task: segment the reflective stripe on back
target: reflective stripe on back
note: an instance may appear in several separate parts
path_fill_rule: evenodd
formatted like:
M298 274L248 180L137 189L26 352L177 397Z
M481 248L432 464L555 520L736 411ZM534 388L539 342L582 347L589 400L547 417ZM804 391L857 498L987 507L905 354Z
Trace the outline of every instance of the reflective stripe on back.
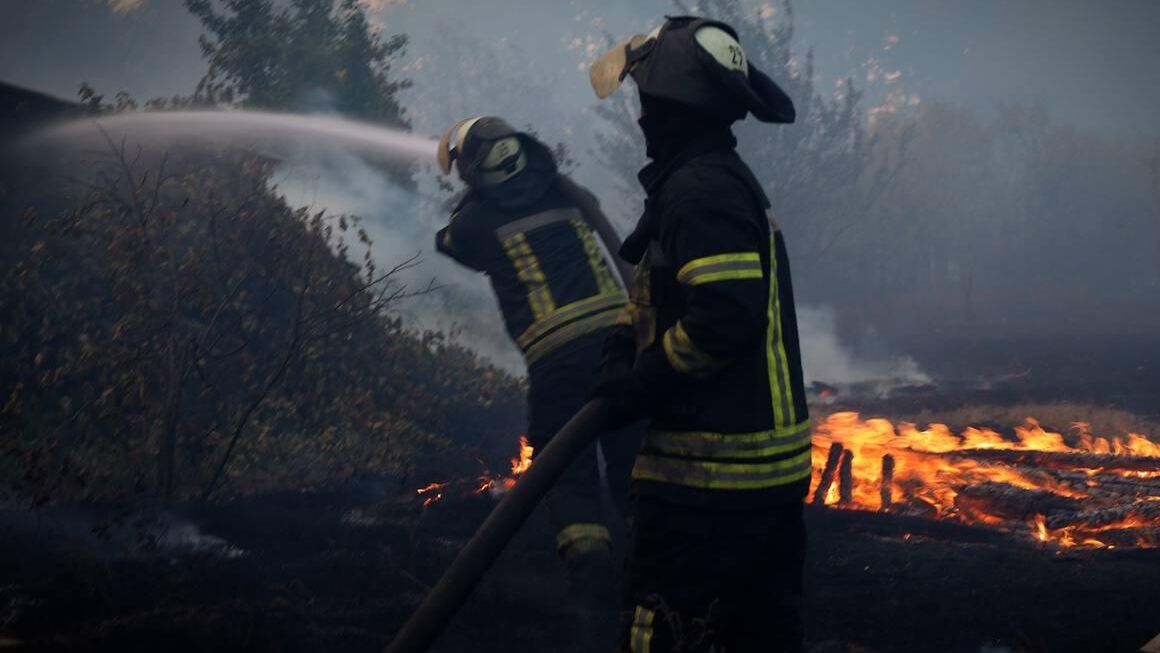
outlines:
M557 328L571 321L585 316L590 313L598 312L612 308L619 310L623 308L626 303L626 296L617 289L616 293L596 295L561 307L533 323L527 330L517 338L517 344L520 348L525 350L538 340Z
M616 325L621 316L623 307L617 306L575 321L553 331L537 341L525 350L525 360L530 365L548 353L573 340L596 330Z
M528 303L535 319L540 320L554 310L555 306L547 280L540 266L539 261L531 249L523 233L519 232L502 241L504 249L516 269L518 278L526 286Z
M570 222L575 230L583 245L588 259L589 265L601 294L616 293L622 292L623 288L613 277L603 252L597 243L592 230L582 218L573 218Z
M580 212L576 209L554 209L534 214L502 225L496 229L496 235L501 242L507 240L516 235L531 231L550 224L579 218Z

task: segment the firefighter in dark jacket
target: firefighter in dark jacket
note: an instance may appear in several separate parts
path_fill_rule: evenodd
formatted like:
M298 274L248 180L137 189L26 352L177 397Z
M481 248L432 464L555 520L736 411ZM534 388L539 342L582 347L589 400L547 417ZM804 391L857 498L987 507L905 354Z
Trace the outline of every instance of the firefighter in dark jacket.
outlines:
M733 29L723 23L691 17L669 18L659 30L624 40L595 63L589 73L598 96L606 97L631 75L641 96L641 126L651 161L638 175L647 195L644 214L619 253L637 266L628 309L634 327L618 327L606 341L601 379L594 393L611 401L622 417L645 416L650 421L631 477L638 501L628 562L623 649L631 651L799 651L802 639L799 611L805 543L802 505L811 473L810 427L804 396L793 295L784 241L761 185L736 152L730 124L750 113L763 122L788 123L796 118L792 102L772 80L748 62Z
M558 172L551 151L538 140L491 116L457 122L443 137L439 146L439 162L446 175L454 165L469 190L452 214L448 226L437 233L436 249L462 264L487 275L498 300L508 333L522 351L529 369L529 443L538 451L585 402L593 385L605 335L623 317L627 299L617 267L610 266L597 238L613 249L620 244L592 194ZM601 516L601 487L595 444L570 467L546 499L548 516L556 532L557 550L568 566L573 592L583 607L606 608L614 599L609 530ZM642 429L627 428L600 439L610 492L617 508L626 516L629 476Z

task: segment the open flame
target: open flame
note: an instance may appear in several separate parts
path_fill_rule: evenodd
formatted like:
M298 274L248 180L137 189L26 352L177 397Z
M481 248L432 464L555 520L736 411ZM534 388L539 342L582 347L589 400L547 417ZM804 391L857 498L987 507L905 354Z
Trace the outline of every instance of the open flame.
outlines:
M1113 438L1093 435L1088 423L1071 424L1071 438L1046 430L1031 417L1008 438L990 429L971 427L956 435L945 425L933 424L922 430L907 422L896 426L886 419L862 419L857 413L842 412L830 415L815 428L813 456L814 466L810 501L838 508L883 511L990 526L1011 532L1023 532L1040 541L1064 547L1160 547L1160 445L1137 433Z
M499 497L514 486L517 479L531 467L534 449L525 436L521 435L518 440L519 444L518 454L510 460L510 472L508 476L491 474L486 468L478 478L472 481L464 480L451 481L444 483L432 483L416 491L418 495L425 497L421 507L425 508L437 502L443 498L445 489L472 486L471 492L475 494L482 494L487 491L494 497Z
M514 486L517 479L531 466L534 449L529 443L526 436L520 435L519 440L519 454L511 459L510 477L493 476L485 470L479 479L479 484L475 491L478 495L488 490L494 497L500 496Z
M445 484L437 483L430 483L430 484L417 490L417 495L424 496L423 507L426 507L440 500L443 496L442 489Z

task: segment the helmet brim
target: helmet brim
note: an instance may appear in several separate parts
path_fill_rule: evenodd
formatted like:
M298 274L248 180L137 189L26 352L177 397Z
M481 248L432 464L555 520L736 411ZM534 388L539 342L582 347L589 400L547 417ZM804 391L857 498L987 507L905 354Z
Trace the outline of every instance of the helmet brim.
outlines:
M620 87L627 76L628 54L629 50L638 48L650 38L655 38L655 33L650 35L637 34L626 38L618 42L596 60L589 68L589 79L597 98L603 100L612 94Z
M455 158L455 149L462 143L464 135L479 118L468 118L457 122L443 134L438 143L436 157L441 172L445 175L449 175Z
M748 67L748 77L737 71L723 71L722 77L725 85L729 90L748 110L757 120L768 123L786 124L793 123L796 118L796 110L791 99L774 80L750 63Z

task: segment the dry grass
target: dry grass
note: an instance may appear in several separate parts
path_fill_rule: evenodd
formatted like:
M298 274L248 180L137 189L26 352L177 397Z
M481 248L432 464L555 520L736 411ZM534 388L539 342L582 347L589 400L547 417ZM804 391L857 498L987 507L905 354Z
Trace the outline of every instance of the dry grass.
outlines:
M985 426L1005 431L1022 424L1029 417L1036 419L1046 430L1062 433L1070 433L1072 423L1081 422L1089 424L1091 434L1103 436L1121 436L1131 433L1142 435L1154 441L1160 441L1160 422L1147 419L1127 411L1088 404L1061 402L1062 403L1021 404L1004 406L987 404L966 406L948 411L932 411L924 410L917 413L890 416L893 421L915 423L921 427L933 423L947 424L956 433L969 426Z

